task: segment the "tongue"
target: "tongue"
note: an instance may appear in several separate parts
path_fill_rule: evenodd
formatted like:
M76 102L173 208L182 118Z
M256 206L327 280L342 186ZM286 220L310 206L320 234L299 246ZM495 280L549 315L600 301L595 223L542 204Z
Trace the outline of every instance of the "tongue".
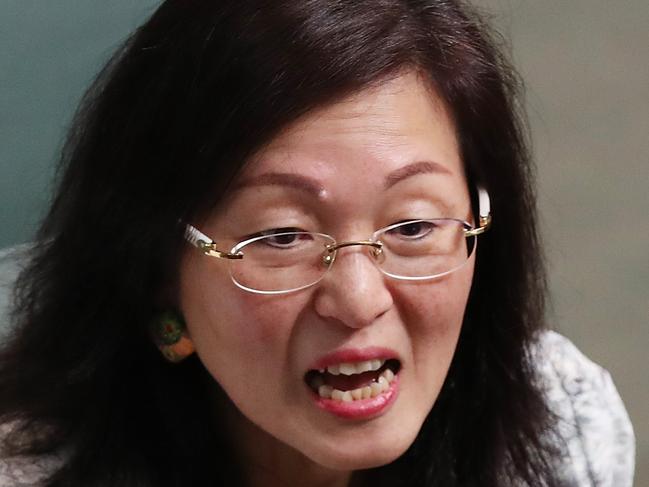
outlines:
M347 391L357 389L365 386L369 386L373 381L378 380L381 371L370 371L359 374L355 374L350 376L342 375L334 375L327 373L322 374L323 379L326 384L336 389L343 391Z

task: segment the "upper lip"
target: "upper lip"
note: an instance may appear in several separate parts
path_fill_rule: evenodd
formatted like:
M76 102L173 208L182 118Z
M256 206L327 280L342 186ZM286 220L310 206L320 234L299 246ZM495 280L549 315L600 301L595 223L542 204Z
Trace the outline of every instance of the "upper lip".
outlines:
M393 359L401 361L397 352L389 348L383 347L366 347L364 348L349 348L337 350L327 354L317 359L310 368L312 370L318 370L325 369L329 366L344 363L353 363L376 359L388 360Z

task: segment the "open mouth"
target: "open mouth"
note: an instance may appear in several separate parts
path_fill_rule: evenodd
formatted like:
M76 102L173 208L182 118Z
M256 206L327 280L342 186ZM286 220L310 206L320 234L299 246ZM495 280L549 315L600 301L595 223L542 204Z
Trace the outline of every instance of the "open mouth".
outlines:
M387 391L401 368L400 362L395 359L374 359L351 363L342 363L331 365L325 369L311 370L305 375L305 381L310 388L322 398L343 402L351 402L374 398Z

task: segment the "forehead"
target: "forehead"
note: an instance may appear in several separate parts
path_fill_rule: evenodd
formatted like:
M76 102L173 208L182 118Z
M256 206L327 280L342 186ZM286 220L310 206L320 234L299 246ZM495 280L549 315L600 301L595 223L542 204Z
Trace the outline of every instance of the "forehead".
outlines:
M284 130L252 159L243 172L242 180L274 172L305 174L323 180L358 175L387 174L414 162L430 161L442 166L452 173L463 175L455 130L449 111L428 83L414 72L409 72L310 113Z

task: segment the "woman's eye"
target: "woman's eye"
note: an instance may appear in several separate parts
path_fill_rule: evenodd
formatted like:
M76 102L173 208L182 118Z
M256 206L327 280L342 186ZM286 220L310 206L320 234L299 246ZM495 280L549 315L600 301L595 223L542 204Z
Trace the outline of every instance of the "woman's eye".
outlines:
M411 222L407 222L395 228L391 229L389 233L396 236L409 239L417 239L422 238L428 235L433 231L435 227L434 223L427 221L415 221Z
M296 244L300 239L301 235L297 234L281 234L269 236L264 240L267 244L278 247L289 247Z
M298 228L280 228L278 229L272 229L261 232L259 235L265 237L258 242L273 247L286 249L294 247L305 241L311 240L312 238L308 233Z

